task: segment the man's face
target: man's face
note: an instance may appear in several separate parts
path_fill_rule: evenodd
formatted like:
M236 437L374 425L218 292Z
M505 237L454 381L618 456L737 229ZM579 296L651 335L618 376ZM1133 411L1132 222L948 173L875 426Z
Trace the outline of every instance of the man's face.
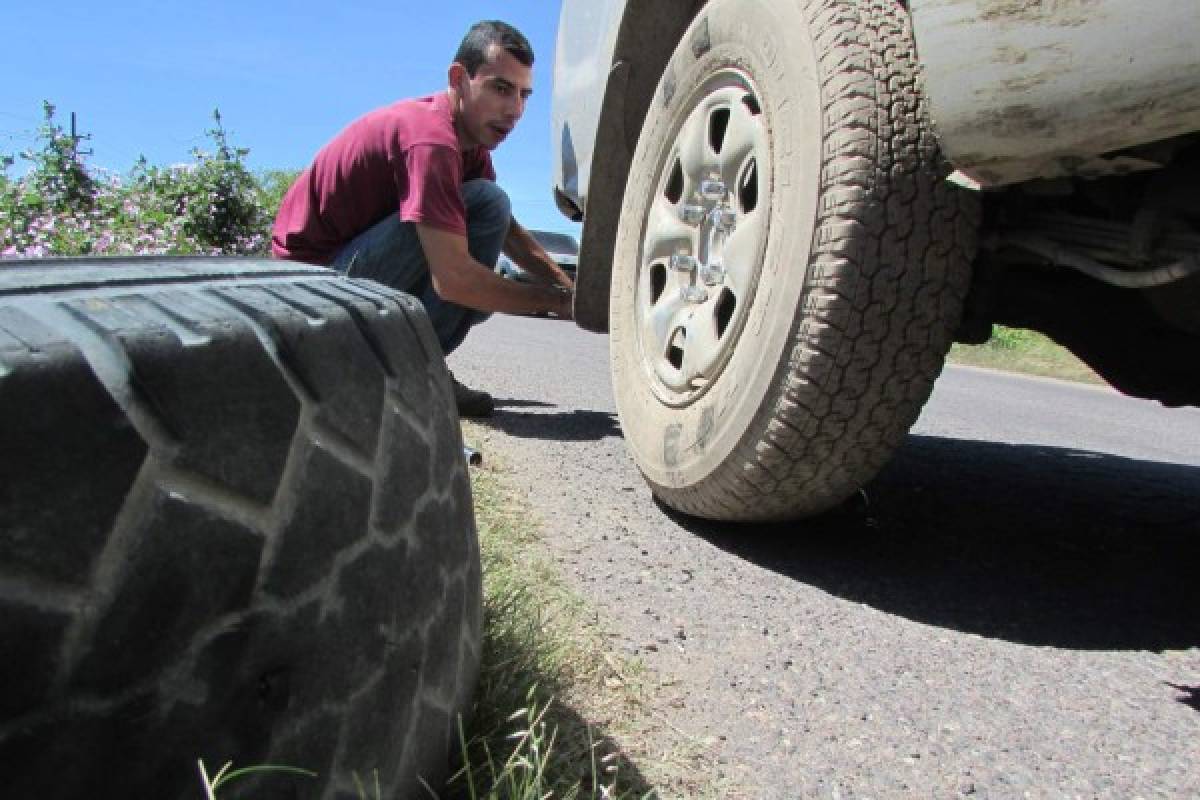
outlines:
M483 146L490 150L495 148L507 137L523 114L526 102L532 91L532 69L524 65L499 45L490 45L486 60L471 78L462 66L456 63L451 68L451 84L459 91L460 107L456 125L461 144L468 146Z

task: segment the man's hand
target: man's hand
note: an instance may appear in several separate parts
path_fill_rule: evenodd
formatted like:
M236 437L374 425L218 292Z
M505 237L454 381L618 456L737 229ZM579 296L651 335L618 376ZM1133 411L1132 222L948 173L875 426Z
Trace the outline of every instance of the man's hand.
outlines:
M574 290L563 287L554 287L558 292L560 296L560 307L556 310L549 312L558 318L565 320L569 320L573 319Z
M474 259L470 254L465 236L416 222L415 227L430 269L433 288L443 300L480 311L516 314L550 314L563 319L573 319L573 290L564 286L525 284L504 279L492 269Z

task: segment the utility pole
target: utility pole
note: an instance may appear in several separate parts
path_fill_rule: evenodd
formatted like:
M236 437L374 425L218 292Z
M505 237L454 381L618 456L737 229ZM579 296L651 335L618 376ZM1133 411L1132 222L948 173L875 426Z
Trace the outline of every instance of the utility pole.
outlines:
M91 138L91 134L81 135L77 134L77 125L76 112L71 111L70 136L72 143L72 150L75 155L80 155L89 156L93 154L92 150L81 151L79 148L80 141Z

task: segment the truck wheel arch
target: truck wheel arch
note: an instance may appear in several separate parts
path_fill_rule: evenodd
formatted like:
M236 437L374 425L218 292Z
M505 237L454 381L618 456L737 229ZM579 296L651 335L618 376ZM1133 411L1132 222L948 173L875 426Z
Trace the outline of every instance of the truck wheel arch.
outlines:
M662 3L655 0L632 0L626 4L619 30L595 139L607 145L594 153L589 179L587 205L582 228L575 306L575 321L585 329L602 333L608 331L610 279L616 232L626 180L642 124L660 78L674 48L693 19L705 5L704 0L687 3Z

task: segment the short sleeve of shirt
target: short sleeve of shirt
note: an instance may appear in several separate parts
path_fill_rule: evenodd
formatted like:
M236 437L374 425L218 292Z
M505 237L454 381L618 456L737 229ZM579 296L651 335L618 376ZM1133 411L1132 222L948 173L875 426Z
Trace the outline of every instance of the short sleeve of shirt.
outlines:
M467 232L466 213L461 190L463 179L463 160L457 149L437 144L423 144L410 147L405 156L405 182L407 191L401 191L400 218L407 222L418 222L463 235Z

